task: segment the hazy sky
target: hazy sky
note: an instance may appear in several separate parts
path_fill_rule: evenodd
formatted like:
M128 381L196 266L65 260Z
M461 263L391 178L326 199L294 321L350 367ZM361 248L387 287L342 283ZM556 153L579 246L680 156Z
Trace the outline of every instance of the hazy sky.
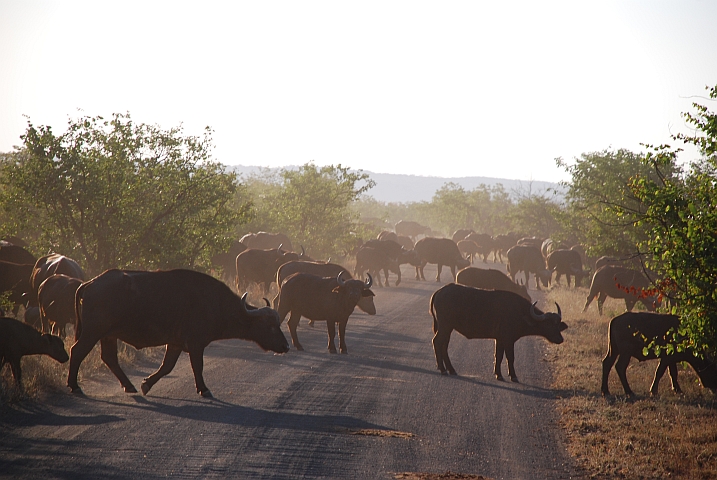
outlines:
M0 152L19 144L29 116L34 124L50 124L57 133L64 132L68 117L130 112L134 120L169 128L183 123L186 134L200 134L206 125L214 128L215 159L227 164L276 166L306 163L337 164L378 172L447 176L478 176L556 181L568 176L554 164L555 156L569 160L585 152L624 147L641 152L640 143L670 143L669 133L688 130L679 114L706 93L704 86L717 84L717 0L574 1L371 1L105 2L0 0Z

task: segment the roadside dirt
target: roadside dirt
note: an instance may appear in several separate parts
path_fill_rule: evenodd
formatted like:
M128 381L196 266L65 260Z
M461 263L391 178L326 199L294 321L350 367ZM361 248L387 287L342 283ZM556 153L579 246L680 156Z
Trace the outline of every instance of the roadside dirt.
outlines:
M412 272L406 267L401 287L375 288L378 316L354 313L347 328L348 355L331 355L326 350L326 328L319 322L312 328L303 319L298 333L306 351L277 355L263 353L256 345L241 341L216 341L205 352L205 379L216 399L197 397L187 355L182 356L174 371L155 386L148 396L124 394L115 378L103 373L81 383L86 395L55 394L44 403L25 403L0 410L0 477L27 478L270 478L537 479L565 479L578 477L562 442L543 339L525 338L516 343L516 367L521 383L497 382L492 375L493 340L467 340L454 332L449 351L459 376L440 376L435 367L428 300L439 283L414 281ZM125 370L136 385L159 365L141 364ZM534 290L540 306L550 308Z

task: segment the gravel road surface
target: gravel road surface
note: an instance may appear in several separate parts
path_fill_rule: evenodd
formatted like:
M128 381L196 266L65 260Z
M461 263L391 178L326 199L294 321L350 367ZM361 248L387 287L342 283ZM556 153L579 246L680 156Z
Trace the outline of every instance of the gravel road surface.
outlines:
M326 324L301 322L298 335L306 351L275 355L261 351L255 344L239 340L214 342L205 352L205 381L216 398L207 400L197 396L187 354L182 356L173 372L156 384L148 396L125 394L109 372L81 381L85 396L57 393L42 403L28 402L0 409L0 477L5 478L250 478L285 479L306 478L391 479L404 472L455 472L499 479L576 479L576 473L562 443L544 349L545 339L524 337L516 345L516 370L522 383L498 382L492 375L493 340L468 340L454 332L449 349L458 377L439 375L433 354L429 297L441 284L414 281L412 271L406 267L401 287L375 288L378 316L354 312L347 327L348 355L330 355L326 348ZM136 386L157 367L158 363L124 368ZM428 266L425 278L436 278ZM539 306L553 310L541 300Z

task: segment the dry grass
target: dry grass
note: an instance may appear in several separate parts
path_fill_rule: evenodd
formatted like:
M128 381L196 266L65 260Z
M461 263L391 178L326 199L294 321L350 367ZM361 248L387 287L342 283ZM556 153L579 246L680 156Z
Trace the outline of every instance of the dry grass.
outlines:
M45 355L33 355L23 357L21 361L21 367L23 379L23 390L17 388L9 365L3 367L0 373L0 405L26 400L36 400L41 401L48 395L52 393L68 391L66 386L69 362L61 364ZM138 350L119 341L118 356L121 365L132 364L143 361L148 361L159 364L165 352L165 347L157 347ZM100 348L98 344L83 361L80 367L79 380L85 377L90 377L103 370L109 372L100 357ZM65 340L65 349L69 353L74 341L74 329L68 326L68 334Z
M585 314L581 313L587 289L571 290L556 287L548 293L548 299L561 304L564 319L570 328L563 333L566 340L562 345L549 345L549 357L554 365L553 385L559 398L561 423L567 437L568 449L578 464L590 477L644 479L662 478L705 479L717 478L717 413L714 394L700 387L696 375L689 366L679 366L680 385L685 393L679 396L671 392L669 379L666 374L660 385L660 397L649 397L649 388L657 365L657 361L639 362L633 360L628 371L628 380L637 397L633 400L627 399L613 368L610 377L611 398L602 398L600 390L603 358L607 349L607 330L610 319L624 311L624 302L610 299L605 303L604 315L599 317L595 301Z

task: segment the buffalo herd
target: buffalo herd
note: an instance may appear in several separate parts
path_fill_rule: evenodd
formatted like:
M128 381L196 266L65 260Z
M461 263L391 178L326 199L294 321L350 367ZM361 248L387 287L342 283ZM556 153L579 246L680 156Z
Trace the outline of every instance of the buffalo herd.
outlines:
M424 268L428 263L437 265L436 281L440 283L443 266L451 270L451 282L434 291L428 307L433 320L433 347L437 368L443 374L457 375L447 352L453 330L467 337L495 340L494 376L502 381L502 357L507 357L509 379L516 382L514 343L523 336L540 336L557 345L564 341L562 333L567 327L558 304L554 313L540 310L527 291L533 275L536 290L558 284L565 275L568 288L579 286L586 277L591 279L584 312L595 298L601 315L606 297L624 299L627 312L612 319L608 328L608 352L603 360L602 393L609 396L608 378L614 365L627 396L633 395L625 374L631 358L660 360L650 392L656 395L660 379L668 370L674 391L679 392L676 363L684 360L696 370L703 386L717 391L717 366L698 351L675 349L679 317L655 312L659 298L646 271L618 257L604 257L591 262L580 245L572 246L537 237L511 235L492 236L467 229L457 230L451 238L428 237L432 230L415 222L402 221L395 225L395 231L382 231L376 239L360 242L354 251L355 261L353 272L339 264L311 259L302 245L298 254L287 235L264 232L246 234L227 251L211 257L216 276L185 269L152 272L112 269L88 280L78 262L57 253L36 258L23 247L3 242L0 246L0 290L7 293L14 317L25 306L24 322L8 317L0 318L0 367L9 362L16 384L21 387L20 357L43 354L63 363L69 359L68 388L80 394L78 368L97 343L101 346L101 358L127 393L138 392L118 363L118 339L137 348L166 345L166 352L160 368L142 381L140 391L146 395L158 380L171 372L182 352L188 352L198 394L212 397L202 375L204 349L215 340L237 338L255 342L261 349L281 354L291 349L280 325L286 320L294 350L303 351L296 331L301 317L327 323L328 352L337 353L335 338L338 324L339 353L347 354L346 327L355 307L370 315L376 315L373 287L384 287L402 285L401 264L415 266L416 280L425 281ZM248 285L257 284L265 296L276 286L277 295L266 306L256 307L246 302ZM491 253L495 264L507 260L504 270L472 267L474 261L487 262ZM75 341L68 356L64 344L66 325L74 325ZM631 313L638 300L648 312Z

